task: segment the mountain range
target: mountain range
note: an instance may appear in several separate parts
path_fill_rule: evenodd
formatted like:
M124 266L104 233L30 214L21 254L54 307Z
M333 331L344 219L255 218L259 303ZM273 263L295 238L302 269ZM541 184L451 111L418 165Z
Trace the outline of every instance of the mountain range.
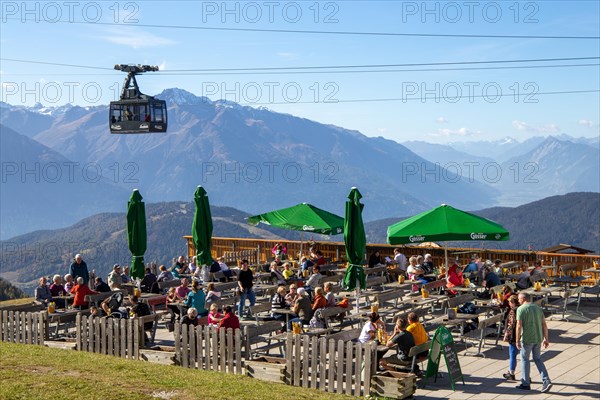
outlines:
M95 269L99 276L106 277L114 263L129 264L131 257L127 245L125 212L117 213L102 213L86 218L67 228L33 232L0 242L2 250L2 269L0 276L30 293L39 277L57 273L66 274L74 253L82 253L90 270ZM535 251L560 243L568 243L600 252L600 193L572 193L564 196L555 196L514 208L498 207L476 211L475 213L500 223L510 231L510 242L485 242L486 248L527 249L530 244ZM144 260L170 265L172 258L187 251L187 243L182 237L190 234L194 209L193 203L166 202L146 205L148 244ZM213 235L219 237L259 238L278 240L300 240L299 232L289 231L265 225L251 226L244 220L250 214L228 207L211 206L214 228ZM391 218L365 223L368 243L385 243L387 226L404 218ZM343 241L342 235L330 237L315 235L314 239L318 241L332 240ZM462 244L452 244L478 248L484 242L470 242ZM370 203L365 203L365 210L369 208Z
M446 202L462 209L480 209L493 206L511 206L553 195L576 191L600 191L598 149L593 140L571 138L567 136L532 139L522 143L508 137L500 143L453 144L443 147L414 142L402 144L380 137L368 137L358 132L260 108L244 107L229 101L211 101L180 89L168 89L156 96L169 104L168 134L130 135L111 135L108 130L108 110L106 106L82 107L67 105L57 107L0 105L0 135L2 139L2 193L0 238L4 239L36 230L69 226L84 217L98 213L123 211L132 189L138 188L148 203L191 200L195 187L200 184L209 192L211 203L257 213L306 202L342 215L346 196L352 186L358 186L369 206L365 211L364 220L374 220L393 215L411 215Z

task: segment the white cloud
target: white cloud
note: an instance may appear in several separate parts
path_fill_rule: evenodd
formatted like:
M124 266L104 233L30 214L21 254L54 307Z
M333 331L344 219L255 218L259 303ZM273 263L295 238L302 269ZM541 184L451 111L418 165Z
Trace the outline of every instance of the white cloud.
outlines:
M159 71L163 71L167 70L166 61L164 61L157 67L159 67Z
M108 30L106 35L98 37L101 39L118 45L128 46L134 48L134 49L146 47L154 47L165 46L175 44L175 42L167 38L161 37L139 29L132 30L130 29L112 28Z
M388 128L377 128L377 131L382 134L384 134L388 132Z
M580 119L578 122L578 124L589 128L593 128L595 124L590 120L584 119Z
M445 117L439 116L441 117L437 117L435 121L437 123L447 123L449 122Z
M547 124L543 126L539 127L532 126L525 122L524 121L514 120L512 123L514 129L518 131L524 132L541 133L560 133L560 128L555 124Z
M438 129L436 134L433 136L438 136L449 137L453 136L466 137L476 135L482 133L479 131L474 131L464 127L456 130L454 130L446 128L442 129Z

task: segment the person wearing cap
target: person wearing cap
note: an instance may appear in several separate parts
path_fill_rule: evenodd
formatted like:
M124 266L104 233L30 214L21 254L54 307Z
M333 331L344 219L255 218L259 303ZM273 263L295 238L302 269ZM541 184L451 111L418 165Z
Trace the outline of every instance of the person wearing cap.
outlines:
M69 273L72 277L76 283L78 277L82 277L86 286L89 282L89 274L87 264L83 260L81 254L76 254L74 261L70 266L70 270Z
M292 323L302 323L302 325L309 325L311 319L313 314L312 306L305 289L302 287L297 290L298 297L295 302L293 308L293 312L298 316L288 321L287 329L290 331L292 330Z
M244 259L241 262L241 267L240 271L238 275L238 286L240 290L240 298L238 306L238 316L242 317L243 313L246 299L250 300L250 307L254 306L256 301L256 297L255 293L253 289L253 274L249 267L248 260Z
M188 307L194 307L197 311L199 316L203 317L208 315L208 312L205 308L205 294L201 287L201 283L197 280L193 280L192 285L192 290L188 294L185 301L185 305Z
M123 283L120 265L118 264L114 264L113 269L113 271L108 275L107 282L109 286L113 291L121 289Z

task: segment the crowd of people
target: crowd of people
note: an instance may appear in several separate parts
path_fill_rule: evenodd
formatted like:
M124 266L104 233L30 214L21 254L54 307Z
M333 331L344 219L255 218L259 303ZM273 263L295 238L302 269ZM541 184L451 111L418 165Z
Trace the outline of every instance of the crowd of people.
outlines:
M161 293L159 282L180 281L178 286L169 288L166 294L166 305L171 315L167 326L173 331L175 322L196 327L204 317L208 324L221 328L240 328L240 319L251 318L245 314L247 300L252 308L256 302L255 275L247 260L241 260L237 271L227 265L221 256L210 265L198 266L195 256L188 262L181 256L174 259L171 268L161 265L157 276L148 267L138 285L142 292ZM327 262L321 251L311 248L309 256L301 258L296 270L288 260L287 246L277 243L272 250L273 259L268 265L269 280L278 287L270 298L272 319L282 322L282 330L291 330L294 324L319 327L319 310L338 305L331 281L322 283L321 267ZM552 384L540 356L541 349L549 346L547 326L540 308L523 293L516 294L509 286L505 286L497 303L505 314L504 324L504 340L509 346L509 363L507 372L503 375L506 380L516 380L517 354L520 354L522 374L520 389L530 390L530 355L543 378L542 392L548 391ZM501 261L484 261L475 254L463 267L453 257L449 258L447 271L435 267L430 254L407 257L396 247L392 257L382 257L378 250L370 255L366 268L376 268L384 266L390 279L397 280L400 276L413 282L416 291L417 283L425 284L435 280L444 280L447 296L457 295L455 288L464 286L467 278L473 284L483 286L482 297L494 297L491 289L501 285ZM43 304L55 303L56 307L66 307L70 299L74 308L87 308L86 296L103 292L116 292L133 282L128 266L114 265L104 282L100 276L91 276L81 255L77 253L67 275L53 275L50 286L47 277L41 277L35 291L35 300ZM393 369L409 361L410 348L427 342L430 337L414 312L397 319L392 332L389 336L378 312L372 312L355 341L360 342L376 341L385 348L377 353L380 368ZM151 314L148 305L138 299L139 293L124 299L114 295L106 298L98 308L94 307L90 310L92 315L117 315L137 317ZM216 304L223 294L215 288L214 275L221 271L220 279L226 281L236 279L236 293L239 297L237 312L230 304L222 308ZM532 269L525 261L516 279L516 291L528 288L536 275L543 273L539 260ZM389 348L396 348L394 356L383 357ZM417 363L412 372L421 374Z

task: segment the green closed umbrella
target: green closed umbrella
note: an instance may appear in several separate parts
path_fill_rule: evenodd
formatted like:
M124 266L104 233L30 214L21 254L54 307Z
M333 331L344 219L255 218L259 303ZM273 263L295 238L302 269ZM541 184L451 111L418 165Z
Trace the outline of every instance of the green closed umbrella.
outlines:
M448 205L442 205L394 224L388 227L387 236L388 243L393 245L428 242L446 241L505 241L509 239L509 232L498 223L452 207ZM447 268L447 246L445 245L445 255Z
M362 216L362 210L364 206L360 201L362 196L358 189L353 187L348 197L349 201L346 202L345 212L344 235L345 248L348 261L348 267L344 276L343 285L345 289L350 290L357 289L357 309L358 311L358 305L359 289L366 289L366 282L364 270L362 266L365 254L366 244L366 236ZM357 288L357 282L360 287Z
M207 193L202 186L198 186L194 194L195 212L192 227L192 232L193 242L196 250L197 262L201 265L212 265L211 244L213 228L211 212Z
M144 254L147 248L147 235L146 228L145 205L142 200L143 198L137 189L134 190L129 200L127 210L127 229L128 247L132 254L132 260L130 270L130 276L135 279L136 278L142 279L145 275L144 264Z

